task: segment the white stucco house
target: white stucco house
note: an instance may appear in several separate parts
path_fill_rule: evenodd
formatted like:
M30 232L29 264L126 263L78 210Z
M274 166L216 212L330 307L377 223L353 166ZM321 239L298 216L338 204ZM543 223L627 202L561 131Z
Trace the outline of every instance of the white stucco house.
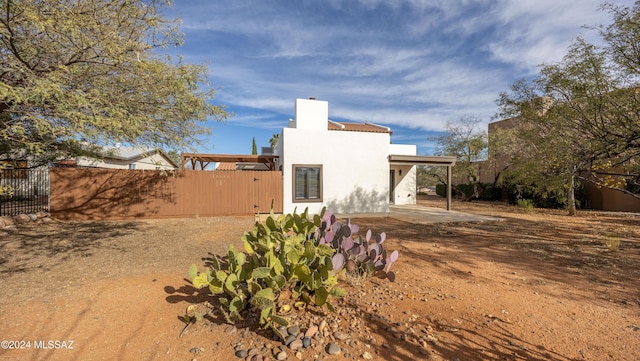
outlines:
M391 130L387 127L371 123L351 123L330 121L328 102L311 98L295 100L295 119L290 119L287 127L283 129L273 153L278 156L277 164L283 175L283 211L287 213L308 208L311 213L320 212L325 206L334 213L388 213L390 204L403 205L416 203L416 164L435 164L447 166L450 174L450 168L455 162L455 157L429 157L416 155L417 145L391 144Z
M408 205L416 203L416 166L420 164L446 166L449 179L451 175L451 168L455 163L455 157L418 156L416 145L400 144L391 144L391 131L388 127L371 123L349 123L330 120L328 102L311 98L295 100L295 119L291 119L279 135L277 143L269 152L257 155L209 154L182 153L182 169L205 170L209 164L217 163L214 172L258 170L279 171L282 177L282 209L283 213L301 212L306 208L312 213L318 213L325 207L334 213L345 214L372 213L387 213L391 205ZM451 209L451 200L448 196L447 209Z
M164 152L158 149L143 147L133 147L117 146L115 147L104 148L103 157L100 159L85 157L79 157L76 161L76 165L82 167L110 168L111 169L133 169L164 170L171 170L179 168Z

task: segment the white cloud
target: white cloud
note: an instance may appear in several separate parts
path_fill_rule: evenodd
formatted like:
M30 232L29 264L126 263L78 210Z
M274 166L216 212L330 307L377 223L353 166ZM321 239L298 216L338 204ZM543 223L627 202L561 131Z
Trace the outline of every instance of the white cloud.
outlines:
M496 38L490 45L490 49L497 60L520 65L529 71L535 71L538 65L560 61L566 52L567 48L574 39L580 35L593 42L599 42L598 33L583 26L593 27L597 25L610 23L611 19L607 13L598 10L603 1L599 0L566 1L546 0L526 0L518 1L502 0L496 8L495 15L501 26L502 36ZM632 0L618 2L630 5L634 4Z
M597 10L602 0L375 0L331 0L327 2L302 1L293 4L283 1L230 2L218 0L176 1L175 13L184 18L183 29L187 36L186 60L209 65L213 87L222 86L217 95L218 101L243 110L234 120L237 124L270 127L278 123L273 116L282 115L281 126L293 115L295 98L315 97L329 101L330 117L353 121L365 121L432 131L443 130L447 121L468 115L480 116L486 123L496 111L495 99L515 81L536 74L538 64L560 60L573 39L581 33L597 41L595 32L583 29L583 25L608 24L608 14ZM633 5L633 0L620 0L618 4Z

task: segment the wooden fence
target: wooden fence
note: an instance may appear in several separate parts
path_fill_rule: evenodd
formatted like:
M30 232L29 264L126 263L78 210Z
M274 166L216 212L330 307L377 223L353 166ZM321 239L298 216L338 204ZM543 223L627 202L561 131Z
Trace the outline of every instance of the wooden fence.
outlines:
M184 170L171 172L148 170L53 168L50 171L50 208L53 217L60 219L119 219L189 217L204 216L250 215L258 213L268 213L273 205L274 212L281 213L283 208L282 193L282 173L278 171L204 171Z

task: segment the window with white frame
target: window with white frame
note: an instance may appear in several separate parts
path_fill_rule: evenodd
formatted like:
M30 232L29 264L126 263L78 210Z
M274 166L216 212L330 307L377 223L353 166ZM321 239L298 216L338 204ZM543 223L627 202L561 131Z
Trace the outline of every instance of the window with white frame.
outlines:
M293 202L322 202L322 165L293 165Z

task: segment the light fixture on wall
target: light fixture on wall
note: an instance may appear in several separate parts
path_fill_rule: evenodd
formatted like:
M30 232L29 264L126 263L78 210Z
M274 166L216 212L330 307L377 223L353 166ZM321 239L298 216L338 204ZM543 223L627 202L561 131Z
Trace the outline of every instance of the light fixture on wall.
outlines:
M400 168L399 173L399 175L402 176L402 171Z

